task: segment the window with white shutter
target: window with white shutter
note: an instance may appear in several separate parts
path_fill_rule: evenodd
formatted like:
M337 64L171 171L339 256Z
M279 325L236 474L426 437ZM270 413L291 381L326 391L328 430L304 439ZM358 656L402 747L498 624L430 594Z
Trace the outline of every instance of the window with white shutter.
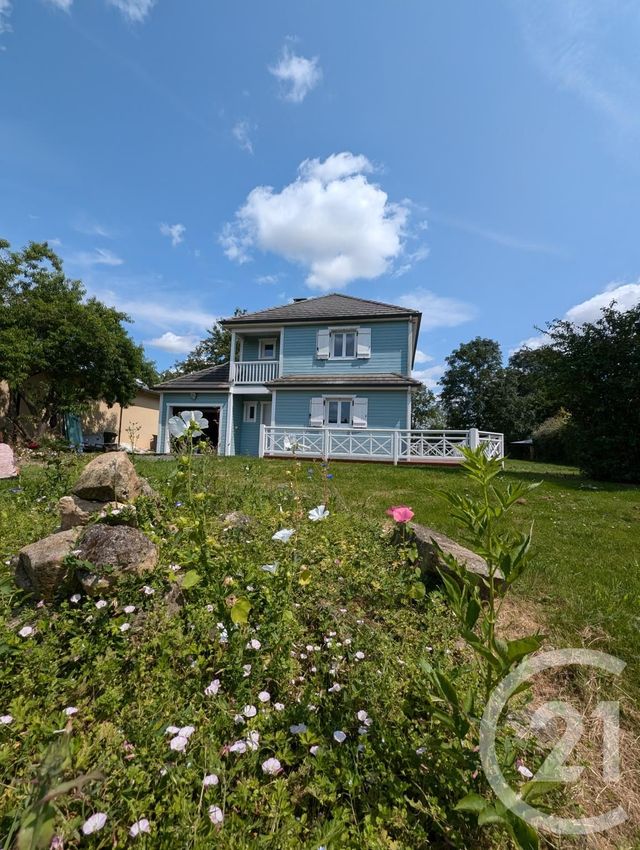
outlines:
M321 329L317 331L316 356L319 359L329 359L330 343L330 333L329 329Z
M310 417L309 424L313 427L322 427L324 424L324 400L321 396L317 398L312 398L310 402Z
M357 397L353 399L352 418L352 426L355 428L366 428L368 420L368 398L359 398Z
M370 358L371 354L371 328L359 328L357 334L357 358Z

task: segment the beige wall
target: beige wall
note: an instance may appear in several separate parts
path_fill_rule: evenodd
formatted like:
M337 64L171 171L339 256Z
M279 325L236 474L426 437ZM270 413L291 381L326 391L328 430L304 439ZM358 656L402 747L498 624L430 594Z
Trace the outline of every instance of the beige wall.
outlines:
M140 390L131 405L122 409L122 419L120 428L121 406L115 403L110 409L105 402L95 402L91 407L88 413L82 417L82 427L84 436L101 433L105 431L120 432L120 443L130 447L131 443L131 437L127 430L129 426L140 425L140 431L135 438L135 448L148 451L155 447L152 443L158 432L159 406L159 395L148 391Z

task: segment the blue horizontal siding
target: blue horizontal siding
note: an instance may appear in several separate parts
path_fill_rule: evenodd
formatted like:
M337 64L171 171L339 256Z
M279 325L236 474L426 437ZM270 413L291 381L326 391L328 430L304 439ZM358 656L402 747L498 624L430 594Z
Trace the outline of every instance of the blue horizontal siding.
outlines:
M275 424L279 426L304 427L309 426L310 398L333 395L364 397L368 398L368 428L407 428L407 394L406 390L370 391L344 388L339 391L324 391L320 390L310 391L286 391L278 389L276 394L275 413Z
M215 406L221 407L219 433L219 444L218 449L220 454L224 454L225 449L227 409L227 394L198 392L196 400L192 400L190 392L184 392L163 393L161 409L159 415L158 446L158 452L165 452L165 442L167 431L167 422L171 414L169 409L173 406L177 406L195 410Z
M234 416L235 450L236 454L257 456L259 448L259 440L261 409L261 402L270 400L270 397L263 394L258 396L242 395L236 395L234 398ZM252 423L243 421L244 409L244 403L248 401L256 402L257 408L257 421Z
M242 352L242 361L255 361L260 359L259 352L259 340L263 338L276 340L276 355L274 359L279 359L279 332L270 334L266 332L259 336L249 336L243 337Z
M386 373L393 372L408 375L408 341L409 323L404 320L368 324L364 321L355 323L356 326L371 328L371 357L366 359L340 360L320 360L316 358L316 336L319 329L330 327L340 327L338 323L286 327L284 333L284 343L283 374L331 374ZM354 327L354 324L343 324L345 328Z

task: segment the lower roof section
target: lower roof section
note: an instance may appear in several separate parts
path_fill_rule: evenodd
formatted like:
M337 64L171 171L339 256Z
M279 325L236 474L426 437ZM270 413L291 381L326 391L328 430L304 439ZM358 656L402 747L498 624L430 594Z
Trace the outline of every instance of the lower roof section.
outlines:
M275 389L319 388L328 387L386 388L388 387L403 388L420 386L420 382L412 378L395 373L369 373L367 374L353 374L289 375L267 382L265 386Z

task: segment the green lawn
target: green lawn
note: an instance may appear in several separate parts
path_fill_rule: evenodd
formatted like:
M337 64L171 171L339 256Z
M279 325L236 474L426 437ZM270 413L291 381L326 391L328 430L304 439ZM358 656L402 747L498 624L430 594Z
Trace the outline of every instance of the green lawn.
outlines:
M640 690L640 487L599 483L585 479L573 468L522 461L506 461L505 476L541 483L516 510L523 528L534 522L534 564L515 592L539 606L558 645L587 645L617 654L628 663L629 684ZM403 467L366 463L335 463L331 465L334 496L347 511L383 517L385 509L394 503L412 506L417 520L459 540L460 530L451 517L447 503L436 494L443 489L465 490L469 488L459 468ZM249 465L255 475L281 482L284 470L294 468L289 462L235 458L224 461L230 470ZM168 476L171 463L138 459L138 467L152 479ZM303 481L311 465L303 462L300 476Z

